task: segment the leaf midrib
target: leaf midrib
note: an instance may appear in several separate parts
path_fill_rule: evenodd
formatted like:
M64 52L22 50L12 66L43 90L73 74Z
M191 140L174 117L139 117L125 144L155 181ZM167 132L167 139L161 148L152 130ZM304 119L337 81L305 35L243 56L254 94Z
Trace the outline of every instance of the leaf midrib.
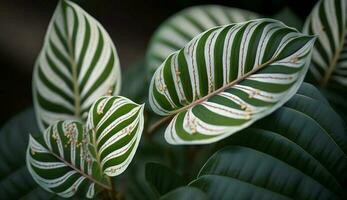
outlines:
M56 158L60 161L62 162L71 168L76 171L80 174L88 179L93 182L97 184L103 188L108 189L106 190L111 190L111 187L95 179L91 176L82 171L75 166L65 160L53 152L51 150L47 149L49 153L50 153Z
M64 29L64 30L66 37L68 53L69 57L69 61L72 68L72 78L73 90L75 102L74 116L78 119L79 119L81 115L80 100L79 87L78 82L77 65L75 61L71 38L68 32L68 27L67 23L66 10L62 7L64 23L65 28Z
M344 45L346 38L345 39L346 33L346 27L342 32L340 40L341 42L339 46L335 51L333 58L329 64L327 72L326 72L322 81L321 84L322 87L326 87L331 77L333 72L336 68L336 65L340 55L344 46Z
M273 58L266 62L253 69L242 76L231 82L221 87L216 90L197 100L181 108L176 110L169 115L168 117L172 118L172 115L188 110L188 109L197 105L208 99L213 96L235 85L242 81L251 75L255 73L259 70L270 64L276 60L276 57L273 57Z

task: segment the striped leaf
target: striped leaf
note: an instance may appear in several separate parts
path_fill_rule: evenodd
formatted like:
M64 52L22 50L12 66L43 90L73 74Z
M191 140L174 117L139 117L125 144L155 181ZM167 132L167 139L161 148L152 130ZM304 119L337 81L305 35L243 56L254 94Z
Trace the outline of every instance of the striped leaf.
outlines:
M175 115L165 132L165 139L172 144L202 144L214 142L226 137L248 126L274 111L286 102L295 93L302 82L308 68L311 57L311 50L316 38L299 33L297 30L288 27L278 21L269 19L261 19L251 21L212 28L196 37L180 50L170 55L155 72L150 85L149 98L151 107L159 115Z
M312 55L312 67L310 68L310 72L313 76L321 85L326 86L330 81L339 83L347 87L347 46L346 37L347 5L346 0L321 0L316 5L307 19L304 28L303 32L312 35L318 35L318 39L314 47Z
M42 49L36 61L33 77L33 90L34 104L39 126L43 132L49 125L59 120L73 119L80 120L86 120L89 108L96 98L108 94L117 94L119 90L121 82L119 60L116 50L109 36L103 27L92 17L77 5L67 0L60 0L48 28Z
M141 135L143 130L144 122L143 111L144 105L139 105L124 97L114 97L106 96L98 99L92 106L89 113L87 124L89 130L91 130L93 141L97 156L99 159L104 173L109 176L116 176L122 173L127 167L133 158L140 141Z
M96 194L96 186L107 188L110 187L103 182L99 166L90 152L88 147L89 143L89 136L83 131L83 127L81 123L76 121L60 121L47 128L42 137L35 139L30 136L28 149L27 150L27 168L34 179L40 186L49 191L56 193L60 196L65 197L70 197L74 195L78 192L85 194L87 198L91 198Z
M194 37L210 28L221 25L224 25L232 23L241 22L257 18L259 18L258 14L244 10L217 5L204 5L202 6L196 6L185 9L171 17L162 23L152 37L146 56L146 65L150 72L154 72L166 58L168 56L175 51L182 48Z
M314 84L319 84L324 89L324 93L327 97L329 101L334 107L344 118L347 122L347 103L343 100L347 98L347 39L346 41L347 27L347 4L346 0L321 0L316 5L307 19L303 31L305 33L318 35L318 39L314 47L312 55L312 63L309 72L309 77Z

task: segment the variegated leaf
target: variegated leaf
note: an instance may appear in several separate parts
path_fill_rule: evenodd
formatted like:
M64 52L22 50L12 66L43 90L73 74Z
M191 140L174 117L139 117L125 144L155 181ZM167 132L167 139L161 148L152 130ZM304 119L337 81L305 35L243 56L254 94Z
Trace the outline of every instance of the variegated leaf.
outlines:
M95 159L88 149L89 141L88 135L84 132L82 124L76 121L60 121L47 128L42 137L35 139L30 136L28 149L27 150L27 166L30 173L34 179L40 186L49 191L57 194L63 197L70 197L74 195L78 192L86 195L87 198L91 198L96 194L96 186L108 188L109 186L104 183L99 166Z
M156 31L152 37L146 56L146 67L153 73L168 56L175 51L182 48L194 37L208 29L216 26L230 24L230 23L241 22L253 19L260 18L257 14L245 10L217 5L205 5L201 6L196 6L185 9L166 20Z
M306 21L303 31L305 33L318 35L318 39L314 47L312 55L312 60L307 81L310 81L317 85L319 85L331 104L340 115L347 121L347 104L345 100L347 97L347 53L347 23L347 0L320 0L313 9Z
M326 87L329 82L334 82L344 86L347 90L347 48L346 35L347 23L346 25L347 17L347 4L346 0L320 0L316 5L307 19L304 27L303 32L312 35L318 35L318 39L314 47L312 55L312 65L310 68L310 72L319 84Z
M98 99L92 106L89 113L87 124L93 139L93 143L96 148L96 153L104 173L109 176L116 176L122 173L127 167L131 161L135 153L140 141L144 123L143 111L144 105L139 105L124 97L116 97L106 96Z
M119 60L116 50L109 36L103 27L92 17L77 5L67 0L60 0L48 28L42 49L36 61L33 77L33 90L34 104L39 126L42 131L51 124L59 120L73 119L84 120L87 118L89 108L96 98L108 94L117 94L119 90L121 82Z
M182 49L170 55L156 71L150 84L149 99L151 107L159 115L175 115L165 132L165 139L172 144L201 144L214 142L226 137L248 126L271 113L285 103L297 90L306 74L311 57L311 50L316 38L302 34L278 21L269 19L261 19L212 28L196 37Z

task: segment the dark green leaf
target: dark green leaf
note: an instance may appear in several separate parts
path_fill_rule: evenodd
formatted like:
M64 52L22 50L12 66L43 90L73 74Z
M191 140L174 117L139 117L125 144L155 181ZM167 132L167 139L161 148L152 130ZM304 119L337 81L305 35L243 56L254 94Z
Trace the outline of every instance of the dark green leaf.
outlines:
M200 190L194 187L190 187L186 186L187 187L181 187L176 189L161 197L160 200L206 200L208 199L206 194Z
M184 183L182 179L176 172L169 168L163 165L156 163L147 163L146 165L146 169L145 173L147 182L150 184L157 194L162 195L180 186L184 185Z

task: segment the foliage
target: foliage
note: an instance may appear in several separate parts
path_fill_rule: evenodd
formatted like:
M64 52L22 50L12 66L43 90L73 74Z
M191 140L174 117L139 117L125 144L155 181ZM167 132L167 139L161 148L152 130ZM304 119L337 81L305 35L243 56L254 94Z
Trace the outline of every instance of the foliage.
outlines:
M51 124L58 120L73 119L85 121L89 108L96 98L108 94L113 95L119 94L121 77L118 55L111 39L102 26L92 17L77 5L69 1L60 0L51 20L47 31L42 49L37 59L33 75L33 88L34 106L40 129L43 131Z
M314 47L309 76L311 82L321 86L324 90L324 92L329 100L336 109L344 118L347 123L347 103L342 100L347 98L347 43L346 39L347 17L347 2L344 0L320 0L315 6L306 21L303 32L312 35L318 35L318 39Z
M347 140L346 131L343 121L333 110L327 102L313 86L304 84L296 94L282 107L272 114L246 129L219 143L217 148L222 148L209 158L200 171L196 179L189 183L189 187L197 188L205 192L209 199L248 199L252 198L263 199L331 199L343 198L345 194L347 162ZM170 180L167 175L156 182L162 182L161 186ZM170 196L182 195L180 190L169 192Z
M60 0L49 25L42 49L36 61L33 76L33 91L34 109L30 108L11 119L0 131L0 189L0 197L6 199L60 199L65 196L74 199L94 198L99 199L190 199L346 199L347 175L347 142L346 125L333 108L346 120L347 112L345 100L346 80L345 72L346 0L320 0L306 21L302 33L291 27L301 29L302 23L291 10L286 9L271 17L276 19L260 19L258 14L239 9L216 5L197 6L185 9L166 20L153 35L144 60L135 64L121 76L117 52L106 30L92 17L76 4L66 0ZM307 83L303 83L303 78L319 86L319 90ZM172 144L190 144L190 146L167 145ZM131 100L148 104L137 104Z
M201 34L193 39L182 49L170 55L156 71L150 84L149 101L154 112L161 115L175 115L165 132L165 138L171 144L204 144L218 141L236 132L245 128L274 111L286 102L296 91L302 82L308 68L311 55L311 49L314 42L314 37L301 34L296 31L275 20L261 19L246 22L213 28Z

